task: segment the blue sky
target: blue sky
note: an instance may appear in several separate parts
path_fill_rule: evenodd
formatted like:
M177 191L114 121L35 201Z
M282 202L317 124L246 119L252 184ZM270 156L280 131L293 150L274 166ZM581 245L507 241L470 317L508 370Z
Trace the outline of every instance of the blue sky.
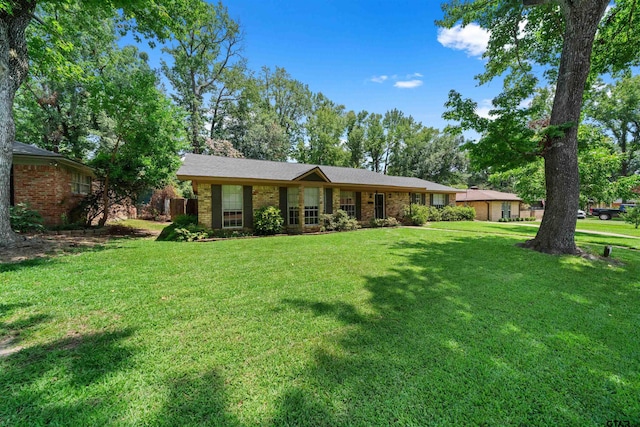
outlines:
M486 46L488 34L475 25L440 33L434 21L442 17L439 1L319 0L232 0L224 3L233 19L239 22L244 33L244 53L250 69L257 71L263 66L284 67L292 77L308 85L313 92L320 92L350 110L380 113L396 108L426 125L443 129L447 124L442 115L449 90L454 89L478 102L481 110L488 110L488 100L500 92L501 85L498 81L479 87L473 77L483 71L484 63L480 56ZM152 66L157 60L157 54L152 52Z
M320 92L351 110L381 113L396 108L429 126L444 128L446 122L441 118L449 90L454 89L484 105L484 101L491 98L500 91L500 82L478 88L474 76L483 71L484 64L478 55L482 53L487 35L476 27L449 33L445 43L458 48L446 47L438 40L439 33L434 21L442 17L439 1L319 0L278 1L274 0L235 0L225 3L232 18L240 23L245 33L245 53L251 69L258 70L262 65L284 67L294 78L308 84L312 91Z

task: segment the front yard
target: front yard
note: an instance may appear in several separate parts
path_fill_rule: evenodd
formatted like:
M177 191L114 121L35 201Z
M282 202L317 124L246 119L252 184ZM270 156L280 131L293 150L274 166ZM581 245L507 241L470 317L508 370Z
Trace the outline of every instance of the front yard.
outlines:
M610 262L544 255L515 247L526 231L503 228L500 235L475 230L379 229L322 235L233 240L205 243L177 243L124 239L78 254L0 267L0 425L288 425L577 425L604 425L612 419L640 423L640 252L617 247ZM600 236L578 236L581 244L599 252Z

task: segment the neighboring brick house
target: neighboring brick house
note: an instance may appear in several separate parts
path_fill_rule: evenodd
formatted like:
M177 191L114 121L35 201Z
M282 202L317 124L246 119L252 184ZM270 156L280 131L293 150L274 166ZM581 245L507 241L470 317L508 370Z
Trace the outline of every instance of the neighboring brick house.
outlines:
M425 204L435 206L455 205L455 192L464 191L416 178L391 176L360 169L221 157L191 154L187 154L177 175L180 180L191 180L198 199L198 219L200 224L215 229L252 229L254 211L265 206L275 206L281 209L288 232L309 232L319 230L319 215L342 209L365 225L375 218L402 217L404 208L411 203Z
M86 165L66 158L62 155L33 146L14 141L13 148L13 159L10 182L10 205L24 203L41 214L47 226L62 224L71 211L91 190L91 180L94 172Z
M456 204L459 206L469 206L474 208L476 212L476 220L485 221L497 221L502 218L519 218L523 212L522 199L515 194L511 193L507 193L491 190L483 190L472 187L465 191L456 194ZM529 216L529 210L526 215Z

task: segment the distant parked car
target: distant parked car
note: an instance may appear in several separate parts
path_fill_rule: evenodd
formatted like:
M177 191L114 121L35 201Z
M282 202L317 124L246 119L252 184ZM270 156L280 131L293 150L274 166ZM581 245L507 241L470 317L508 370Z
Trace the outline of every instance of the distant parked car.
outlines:
M577 218L580 219L586 219L586 212L582 210L578 210L577 213Z

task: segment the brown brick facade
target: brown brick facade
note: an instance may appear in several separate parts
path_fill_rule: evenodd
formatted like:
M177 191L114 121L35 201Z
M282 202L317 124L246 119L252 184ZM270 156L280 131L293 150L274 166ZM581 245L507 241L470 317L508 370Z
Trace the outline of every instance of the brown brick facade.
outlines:
M252 205L253 211L268 206L280 207L280 186L257 185L252 187ZM206 227L212 227L212 184L206 183L197 183L198 215L199 223ZM404 209L410 202L410 192L379 192L376 194L384 194L385 217L394 217L401 220L404 215ZM285 223L288 232L297 233L319 231L320 225L304 225L304 184L286 186L287 187L297 187L299 191L298 195L298 206L300 214L300 225L289 226ZM361 196L360 200L361 224L367 226L375 215L375 191L360 191ZM305 183L307 187L314 187L319 188L319 212L323 213L325 209L325 196L324 187ZM340 208L340 196L341 188L331 187L333 191L332 202L334 212ZM455 206L455 192L448 195L450 205ZM428 206L430 198L428 192L425 197ZM349 188L345 188L346 191L359 192ZM287 219L287 213L283 211L283 216Z
M13 164L13 197L14 204L24 203L41 214L47 226L58 225L62 224L69 213L85 196L72 193L72 171L60 165L38 164L34 165L26 164Z

